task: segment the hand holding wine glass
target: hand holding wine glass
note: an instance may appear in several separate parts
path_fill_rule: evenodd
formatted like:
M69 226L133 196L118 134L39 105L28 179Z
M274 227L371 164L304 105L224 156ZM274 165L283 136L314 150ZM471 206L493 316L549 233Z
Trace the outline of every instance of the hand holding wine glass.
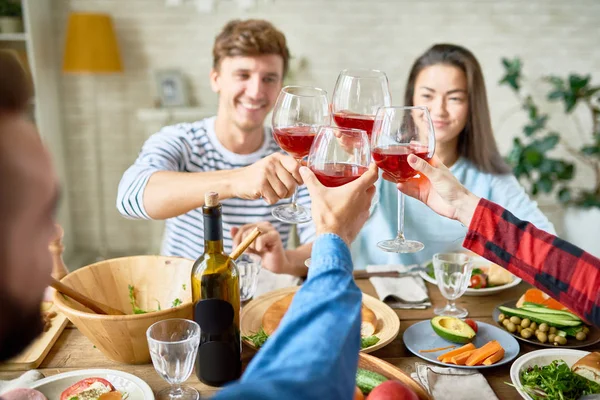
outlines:
M424 160L428 160L433 156L435 148L435 135L431 118L426 107L381 107L377 113L371 138L372 155L377 165L387 173L388 178L392 178L397 183L407 181L418 176L418 172L410 166L407 159L409 155L413 154ZM398 233L396 238L379 242L378 247L385 251L400 253L410 253L422 250L425 246L418 241L405 239L403 230L404 220L404 197L399 191L398 212Z
M274 138L281 148L296 159L298 163L307 156L319 127L330 123L330 117L326 91L318 88L305 86L286 86L282 90L277 100L273 113L272 121ZM296 188L290 205L279 206L273 209L272 214L281 221L295 224L310 221L310 211L296 203L298 189Z

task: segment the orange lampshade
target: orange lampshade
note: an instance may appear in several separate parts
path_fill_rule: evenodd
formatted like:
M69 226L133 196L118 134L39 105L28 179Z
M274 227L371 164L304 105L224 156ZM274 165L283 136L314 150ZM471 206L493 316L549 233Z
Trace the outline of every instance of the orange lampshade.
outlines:
M105 14L91 13L72 13L69 17L63 65L63 72L72 73L114 73L123 71L121 60L111 17Z

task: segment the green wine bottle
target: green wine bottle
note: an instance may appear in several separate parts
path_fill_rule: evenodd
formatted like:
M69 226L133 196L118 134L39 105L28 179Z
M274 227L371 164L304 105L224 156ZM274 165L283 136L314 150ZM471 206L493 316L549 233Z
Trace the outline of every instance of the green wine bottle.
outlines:
M199 380L211 386L221 386L240 377L241 373L240 300L238 271L234 262L223 250L222 210L217 193L210 192L205 195L205 204L202 208L204 224L204 252L194 263L191 276L194 307L194 319L201 327L201 337L195 367L195 372Z

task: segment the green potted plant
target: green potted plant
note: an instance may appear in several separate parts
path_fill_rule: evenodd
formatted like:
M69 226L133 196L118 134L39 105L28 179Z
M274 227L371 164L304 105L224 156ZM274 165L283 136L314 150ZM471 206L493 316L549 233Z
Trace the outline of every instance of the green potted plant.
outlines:
M0 33L18 33L23 32L22 13L22 8L20 0L0 0Z
M573 122L573 127L568 133L566 128L561 131L553 128L551 115L541 110L533 95L524 93L523 83L525 79L522 73L522 61L518 58L501 60L506 71L499 84L510 87L519 100L522 107L527 116L527 122L523 129L523 136L514 138L512 148L508 156L508 162L512 165L514 174L534 197L542 193L556 194L559 204L566 206L564 222L564 237L585 249L600 254L598 238L600 233L600 86L591 84L591 76L572 73L565 78L556 76L543 77L541 85L545 85L546 99L550 102L562 102L564 113L552 117L566 117ZM588 121L579 120L583 114ZM565 158L560 158L561 150ZM582 144L573 143L580 140Z

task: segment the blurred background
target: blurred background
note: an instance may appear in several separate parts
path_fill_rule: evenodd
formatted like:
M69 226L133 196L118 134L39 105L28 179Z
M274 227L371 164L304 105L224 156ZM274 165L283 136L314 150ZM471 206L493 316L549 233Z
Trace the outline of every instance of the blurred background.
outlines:
M401 105L405 83L412 61L433 44L443 42L463 45L472 51L483 66L495 135L502 154L510 157L518 173L528 172L531 178L523 177L523 185L538 201L561 235L598 254L600 227L600 176L600 111L594 112L598 107L600 67L600 1L596 0L438 0L405 1L393 0L26 0L18 1L0 0L0 47L14 49L31 71L37 88L32 113L58 167L65 194L58 219L65 229L65 261L71 269L87 264L101 253L108 257L159 252L163 223L125 220L115 208L117 186L123 172L134 161L145 139L166 124L195 120L216 114L217 97L210 89L208 76L212 63L213 39L229 19L263 18L272 22L286 35L293 58L287 83L310 84L324 88L331 95L339 71L345 68L376 68L388 73L394 105ZM92 63L86 53L92 42L105 47ZM76 12L92 13L81 17L69 25L69 16ZM90 16L100 13L109 16L97 25ZM576 198L575 192L593 195ZM545 81L549 75L563 80ZM519 92L510 88L519 83Z

